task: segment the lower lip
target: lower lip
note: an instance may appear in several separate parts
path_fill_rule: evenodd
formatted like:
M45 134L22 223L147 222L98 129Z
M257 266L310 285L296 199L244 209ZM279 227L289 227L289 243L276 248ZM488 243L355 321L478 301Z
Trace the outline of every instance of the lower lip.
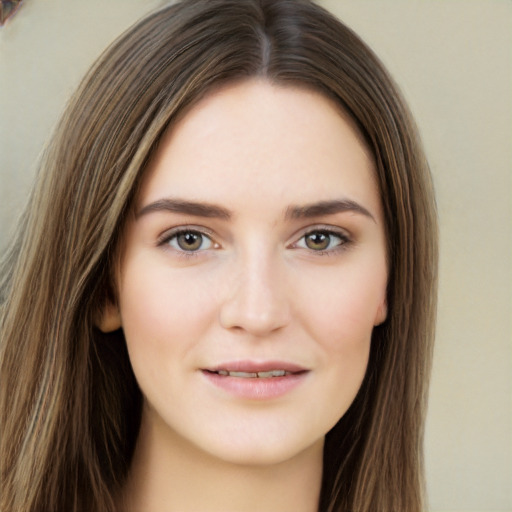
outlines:
M305 379L308 373L307 371L292 374L281 377L259 378L246 378L225 376L203 370L202 373L213 385L226 391L230 394L240 398L254 400L267 400L280 397L290 392L302 383Z

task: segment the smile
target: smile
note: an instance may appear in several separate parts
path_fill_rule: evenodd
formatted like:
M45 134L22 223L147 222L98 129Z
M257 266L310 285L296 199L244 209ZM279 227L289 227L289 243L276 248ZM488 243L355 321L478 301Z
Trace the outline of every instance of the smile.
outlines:
M238 361L219 365L215 367L202 370L202 374L210 384L231 396L239 399L260 401L274 399L288 394L307 380L310 370L292 363L273 361L262 362L244 361Z
M225 376L243 378L265 378L282 377L294 373L284 370L277 370L254 372L233 371L223 370L219 370L214 372L221 376Z

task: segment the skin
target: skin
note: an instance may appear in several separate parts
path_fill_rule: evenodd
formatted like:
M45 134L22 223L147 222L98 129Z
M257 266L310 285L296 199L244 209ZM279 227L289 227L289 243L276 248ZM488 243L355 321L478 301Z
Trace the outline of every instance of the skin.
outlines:
M372 158L354 127L335 104L318 93L299 88L276 86L262 80L252 80L225 87L201 100L166 134L149 166L133 214L126 227L118 277L118 307L108 306L99 325L104 330L123 327L131 362L144 397L142 424L129 481L121 500L123 510L175 510L242 511L275 509L303 511L316 511L320 489L324 437L351 405L366 372L372 329L385 320L387 273L384 223ZM213 384L204 371L232 361L264 362L271 360L294 364L305 370L296 386L276 397L259 399L238 396ZM215 217L161 207L165 198L223 207L223 216ZM345 211L316 211L297 208L332 201L351 201Z

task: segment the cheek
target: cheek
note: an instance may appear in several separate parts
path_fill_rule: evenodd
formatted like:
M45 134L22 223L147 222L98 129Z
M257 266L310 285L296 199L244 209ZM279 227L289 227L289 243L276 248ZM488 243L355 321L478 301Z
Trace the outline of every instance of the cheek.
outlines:
M367 370L373 325L364 305L364 301L346 299L338 293L335 301L319 301L314 309L309 310L316 318L309 316L310 322L308 326L309 335L315 339L318 352L318 367L322 369L321 378L322 386L318 389L317 396L322 396L323 400L317 400L312 408L312 413L323 420L321 427L326 432L332 428L345 414L353 402L360 388Z
M138 264L136 259L126 269L119 300L123 327L129 348L133 349L139 344L146 352L152 348L164 351L186 350L198 340L203 332L209 328L215 315L214 300L206 287L201 284L198 276L194 276L193 271L189 275L153 265Z
M386 263L377 261L373 268L368 266L359 268L354 266L343 269L334 269L329 278L319 279L308 279L307 286L300 295L303 299L296 305L302 311L303 327L316 342L323 365L326 370L327 387L331 403L335 404L336 416L332 418L337 421L346 411L357 394L366 372L376 314L385 297L386 289Z
M360 344L368 345L379 312L385 302L387 278L384 262L372 272L368 267L361 269L349 267L343 271L333 270L332 275L316 280L313 275L306 283L305 287L300 294L301 300L297 307L301 309L306 329L312 333L316 333L314 337L329 351L357 350Z
M373 323L366 310L358 305L353 299L345 302L340 301L325 307L322 325L317 332L317 339L322 348L324 356L330 360L330 376L335 386L341 386L345 391L350 403L355 396L363 379L367 366L373 328Z

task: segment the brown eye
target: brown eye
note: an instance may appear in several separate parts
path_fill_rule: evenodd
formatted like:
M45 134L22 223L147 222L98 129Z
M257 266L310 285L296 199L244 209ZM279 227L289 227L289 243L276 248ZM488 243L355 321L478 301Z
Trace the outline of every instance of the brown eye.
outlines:
M331 242L331 238L329 234L324 233L320 232L315 232L305 236L305 241L306 245L309 249L318 250L324 250L328 248Z
M334 250L350 241L348 239L344 234L323 230L319 230L315 231L312 231L304 235L295 246L319 252Z
M177 236L177 243L181 249L185 250L192 251L198 250L201 246L203 241L202 239L202 235L198 233L189 232L187 233L183 233Z
M182 252L196 252L203 250L210 249L213 245L212 240L201 232L188 230L189 231L183 231L176 233L168 238L166 243L173 248Z

